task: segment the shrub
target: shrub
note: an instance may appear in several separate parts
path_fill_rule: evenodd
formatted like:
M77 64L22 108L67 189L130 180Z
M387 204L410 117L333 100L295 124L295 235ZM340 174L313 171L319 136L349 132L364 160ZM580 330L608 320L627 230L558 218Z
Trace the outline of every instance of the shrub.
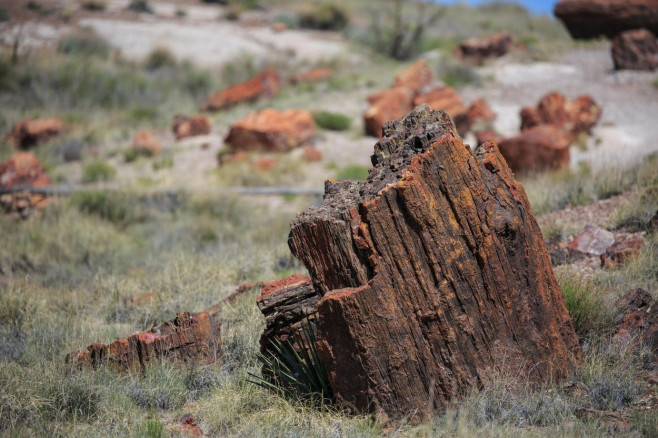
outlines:
M177 65L177 61L173 54L169 50L165 48L156 48L149 54L146 61L145 66L147 70L151 71L167 67L174 67Z
M107 1L105 0L84 0L81 4L81 8L91 11L102 11L106 9L107 7Z
M152 13L154 12L148 0L131 0L128 6L128 9L135 12L140 13Z
M103 58L107 58L110 52L110 46L105 40L98 36L90 33L84 33L80 34L70 35L60 39L57 48L58 52L71 55L96 56Z
M366 166L356 165L349 165L339 170L336 175L335 179L340 181L347 180L354 180L361 181L365 180L368 176L368 170L369 170Z
M80 211L86 214L94 215L113 223L120 223L125 224L143 220L146 216L145 212L138 207L140 201L133 197L113 191L83 191L74 193L68 201Z
M320 128L329 130L338 131L344 131L349 129L352 121L350 117L339 113L334 113L326 111L314 112L313 116L316 123Z
M305 28L323 30L341 30L349 23L349 16L346 10L340 6L333 3L325 3L308 10L300 15L300 19L299 21L300 27Z
M114 167L103 161L98 160L87 164L83 166L82 171L83 172L82 179L83 183L89 183L112 180L116 174L116 170Z

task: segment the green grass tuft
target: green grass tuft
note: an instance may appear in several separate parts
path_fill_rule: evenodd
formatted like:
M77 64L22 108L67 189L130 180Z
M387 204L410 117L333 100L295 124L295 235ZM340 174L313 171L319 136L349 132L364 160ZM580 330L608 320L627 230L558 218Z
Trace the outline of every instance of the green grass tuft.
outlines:
M109 181L113 179L116 175L116 169L105 161L97 160L84 165L82 169L83 174L82 179L83 183L89 183Z
M338 170L335 176L335 179L340 181L349 180L362 181L366 180L368 176L368 172L369 168L365 166L357 165L351 165L342 168Z
M320 128L329 130L338 131L345 131L350 129L352 121L350 117L339 113L335 113L326 111L319 111L312 114L316 123Z

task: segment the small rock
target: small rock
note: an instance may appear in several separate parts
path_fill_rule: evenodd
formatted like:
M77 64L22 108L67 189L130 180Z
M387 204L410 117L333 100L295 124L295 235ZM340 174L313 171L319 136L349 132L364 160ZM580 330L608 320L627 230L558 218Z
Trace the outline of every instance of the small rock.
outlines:
M494 34L486 38L472 38L462 42L458 46L455 51L456 55L464 60L478 65L482 64L485 59L501 57L508 53L512 46L512 38L510 34L503 31Z
M658 68L658 41L653 33L645 29L637 29L624 32L616 36L613 40L611 51L616 71L621 69L652 71Z
M159 156L162 152L162 147L152 134L148 131L140 131L135 137L132 144L133 149L139 153L148 156Z
M8 160L0 164L0 188L6 189L17 187L47 187L51 185L51 181L46 174L42 165L36 156L28 152L17 152L10 156ZM0 205L8 213L17 213L22 217L28 216L32 208L43 208L49 199L43 195L13 193L0 196Z
M273 157L259 157L251 163L251 169L259 171L268 171L278 164L278 160Z
M203 436L202 430L198 427L198 423L196 419L193 415L188 413L180 417L176 423L168 426L167 429L171 432L173 432L182 436L191 437L198 437Z
M639 234L632 234L618 237L612 245L606 249L605 253L601 255L601 266L608 268L613 268L620 267L640 254L641 249L644 244L644 239Z
M233 106L239 103L256 101L261 98L272 97L276 95L279 89L281 81L277 72L268 70L245 82L237 84L226 89L215 93L208 97L205 102L201 107L201 111L215 111Z
M615 243L615 238L614 234L606 230L590 225L588 225L569 243L568 248L570 250L593 256L600 256L604 254L609 247Z
M285 23L281 22L274 22L271 26L271 30L276 33L280 33L285 31L288 30L288 27Z
M307 162L318 162L322 161L322 155L321 151L314 147L309 145L308 145L303 148L302 155L302 159Z
M53 117L48 118L34 119L27 119L19 122L14 125L10 133L6 137L13 145L17 149L27 149L40 143L59 135L67 129L64 123L60 119Z
M233 151L250 151L285 152L305 144L311 140L316 134L316 126L312 115L309 111L292 109L281 112L273 109L264 109L260 111L251 113L241 120L232 125L225 141Z
M301 73L296 74L290 79L293 84L303 83L307 83L323 81L327 80L331 78L333 74L332 70L327 68L317 68L312 70Z
M206 116L200 115L189 117L182 115L176 115L173 124L172 129L177 140L188 137L204 135L209 135L211 128L210 120Z

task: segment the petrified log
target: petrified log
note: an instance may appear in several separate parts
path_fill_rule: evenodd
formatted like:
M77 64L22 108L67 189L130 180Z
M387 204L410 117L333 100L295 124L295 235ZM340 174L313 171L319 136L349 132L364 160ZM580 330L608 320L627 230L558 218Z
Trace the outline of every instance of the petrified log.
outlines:
M66 358L66 362L78 368L95 368L104 363L112 365L127 371L143 371L154 361L165 358L184 363L197 364L208 364L214 362L220 354L221 344L220 323L214 321L207 312L197 314L185 312L177 313L176 319L164 323L148 332L134 334L126 338L118 340L110 344L93 343L84 350L69 353Z
M542 124L525 130L516 136L504 139L499 143L500 150L510 168L516 173L528 173L540 171L561 169L568 166L570 158L570 147L574 139L572 134L555 125Z
M590 133L592 129L600 119L602 114L602 109L594 100L590 95L582 95L573 100L566 97L558 92L550 92L542 97L539 101L536 107L526 107L521 110L520 114L522 131L544 124L557 126L576 135L582 133Z
M446 407L447 402L477 386L489 385L496 369L508 369L535 382L543 383L562 376L581 359L581 350L538 227L522 185L516 181L494 143L486 143L473 151L462 143L448 114L422 105L400 120L385 124L383 137L376 145L367 182L327 182L323 204L300 213L292 223L288 246L309 270L316 291L323 296L318 304L318 350L337 400L352 406L356 411L382 413L390 418L423 417Z
M612 44L611 51L616 71L621 69L652 71L658 68L658 41L653 33L645 29L639 29L623 32L615 37Z
M261 352L265 353L270 349L272 340L286 341L288 337L298 331L309 317L317 312L317 304L320 298L314 289L310 278L297 274L283 280L269 282L263 289L256 303L266 319L266 327L260 339Z
M201 107L201 111L215 111L227 108L245 102L252 102L261 98L272 97L276 95L279 89L281 82L279 75L276 71L267 70L252 78L245 82L234 85L224 90L219 91L209 96Z
M645 28L658 35L658 0L561 0L555 7L554 13L564 23L572 37L578 39L587 39L605 36L611 38L624 31L632 29Z

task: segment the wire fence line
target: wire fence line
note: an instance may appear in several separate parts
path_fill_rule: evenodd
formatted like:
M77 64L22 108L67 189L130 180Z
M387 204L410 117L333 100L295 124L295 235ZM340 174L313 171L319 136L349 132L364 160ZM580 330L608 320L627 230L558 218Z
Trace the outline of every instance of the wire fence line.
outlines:
M177 190L170 190L150 191L140 194L151 195L158 195L193 194L197 193L204 194L229 194L255 196L321 196L325 193L323 189L309 188L269 187L228 187L220 189L194 190L183 189ZM22 193L49 196L67 196L79 192L107 191L111 191L119 193L128 191L115 188L90 188L74 186L63 186L33 187L25 186L23 187L0 188L0 195L7 194Z

